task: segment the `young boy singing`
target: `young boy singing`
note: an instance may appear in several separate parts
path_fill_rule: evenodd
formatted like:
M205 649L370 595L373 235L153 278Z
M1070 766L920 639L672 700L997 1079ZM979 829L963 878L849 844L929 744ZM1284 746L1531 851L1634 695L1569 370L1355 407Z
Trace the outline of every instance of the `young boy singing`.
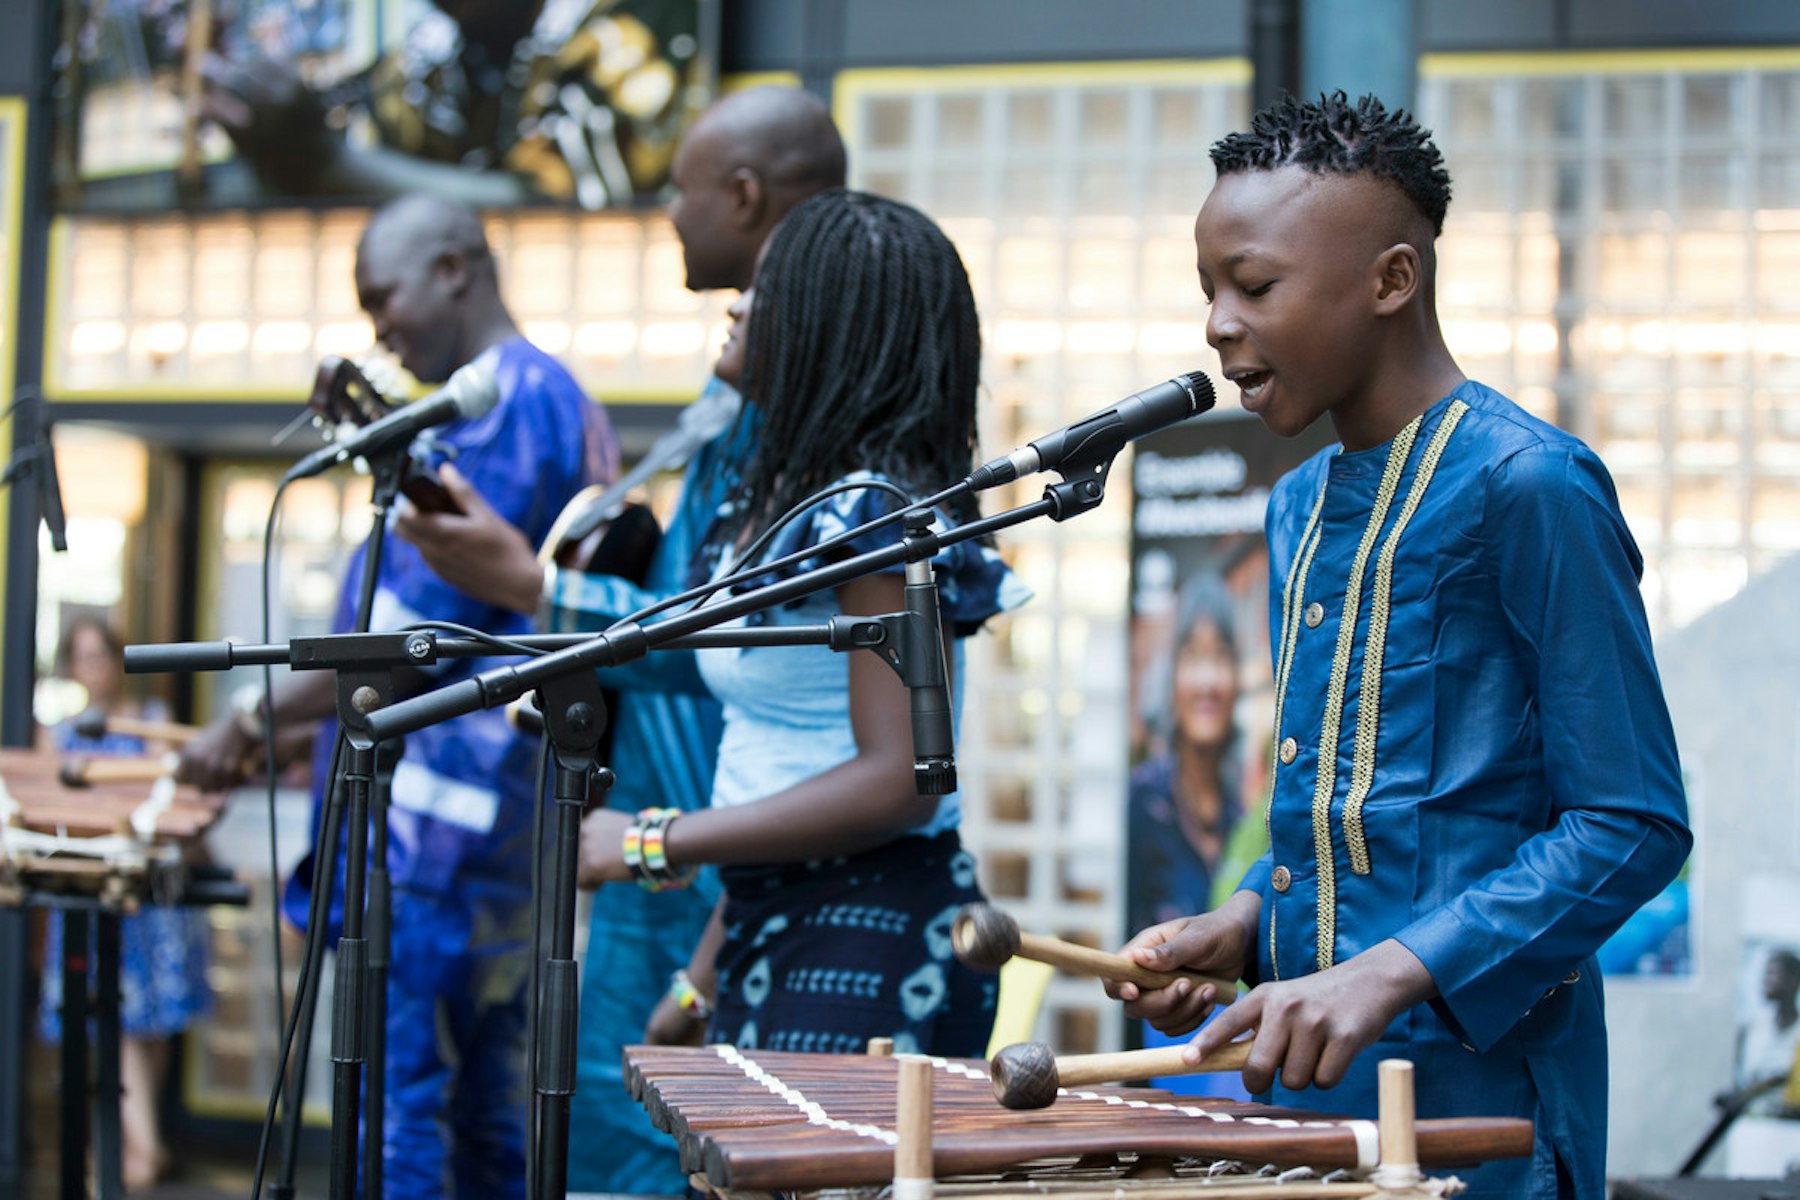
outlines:
M1211 306L1207 335L1247 408L1283 437L1328 417L1342 445L1318 454L1279 482L1267 510L1276 695L1270 850L1221 909L1141 931L1126 948L1143 965L1239 976L1255 986L1200 1033L1190 1059L1255 1030L1245 1083L1277 1104L1374 1116L1376 1062L1398 1056L1416 1063L1420 1117L1518 1115L1536 1123L1535 1155L1462 1173L1476 1196L1603 1196L1607 1048L1596 947L1677 873L1691 845L1675 747L1638 589L1642 563L1603 465L1585 445L1460 372L1446 345L1435 313L1435 249L1451 191L1438 149L1409 115L1339 94L1310 104L1285 99L1212 148L1218 179L1195 221L1199 279ZM1217 1000L1210 987L1113 985L1127 1012L1175 1035L1196 1029Z

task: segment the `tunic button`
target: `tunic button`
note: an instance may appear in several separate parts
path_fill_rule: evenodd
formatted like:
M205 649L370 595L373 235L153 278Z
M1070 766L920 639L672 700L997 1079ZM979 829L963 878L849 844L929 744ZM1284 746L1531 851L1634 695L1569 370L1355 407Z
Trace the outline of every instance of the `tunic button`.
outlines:
M1279 755L1283 764L1292 764L1297 756L1298 748L1296 740L1292 737L1283 739L1279 749Z
M1323 605L1317 601L1307 605L1304 616L1306 624L1311 628L1316 628L1322 623L1325 614Z
M1273 886L1277 892L1286 893L1291 885L1291 874L1288 868L1284 866L1278 866L1273 869L1271 880Z

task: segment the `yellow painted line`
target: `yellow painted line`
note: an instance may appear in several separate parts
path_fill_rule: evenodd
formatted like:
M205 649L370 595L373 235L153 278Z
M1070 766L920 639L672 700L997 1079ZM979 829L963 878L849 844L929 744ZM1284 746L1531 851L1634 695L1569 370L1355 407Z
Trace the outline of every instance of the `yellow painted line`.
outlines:
M801 87L801 78L797 73L788 71L765 71L736 73L720 75L718 91L721 96L759 86L770 85L793 87Z
M1419 64L1420 76L1427 79L1453 79L1498 77L1551 77L1671 73L1694 74L1757 70L1800 70L1800 47L1747 47L1675 50L1565 51L1434 54L1422 55Z
M22 247L22 215L28 111L27 101L19 97L0 97L0 139L4 140L4 159L0 161L0 246L4 246L4 280L0 282L0 407L14 402L14 374L19 334L20 266ZM0 489L0 580L8 579L7 564L9 507L12 489ZM16 420L10 416L0 427L0 461L10 461ZM0 638L0 672L4 671L4 640Z

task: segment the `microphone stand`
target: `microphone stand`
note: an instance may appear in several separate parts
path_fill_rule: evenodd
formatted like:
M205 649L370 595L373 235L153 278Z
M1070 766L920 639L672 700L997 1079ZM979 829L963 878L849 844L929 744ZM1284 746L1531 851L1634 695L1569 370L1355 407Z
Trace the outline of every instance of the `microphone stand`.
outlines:
M857 555L646 625L630 620L519 666L500 667L368 714L369 729L379 737L399 736L480 708L501 706L567 672L620 665L736 618L770 608L903 564L930 558L942 548L976 538L1046 515L1060 522L1099 505L1110 462L1070 480L1048 486L1041 499L997 515L973 521L947 532L908 536L895 545ZM542 639L513 639L522 642L542 644Z
M608 716L596 672L572 672L546 683L539 695L546 736L554 754L552 888L546 915L552 926L538 995L532 998L540 1017L534 1022L537 1040L526 1052L534 1055L536 1108L533 1182L536 1196L560 1197L565 1194L570 1110L576 1082L579 972L574 956L574 930L581 823L591 784L603 793L614 782L611 770L598 766L597 754ZM542 945L542 929L536 929L533 944Z
M125 653L127 673L228 670L236 666L285 664L295 669L336 669L340 714L351 749L350 763L333 788L349 824L344 925L334 989L332 1056L334 1072L330 1173L333 1200L356 1195L356 1140L360 1069L376 1060L368 1043L374 1020L361 1020L386 962L386 914L378 916L379 873L357 836L385 789L375 783L384 753L400 739L370 728L368 717L393 700L392 668L431 665L444 658L493 656L494 645L482 639L440 637L428 630L317 636L264 645L222 642L127 646ZM534 1159L544 1196L561 1197L565 1187L570 1098L574 1092L578 1018L578 966L573 955L580 822L591 786L609 788L613 774L593 761L607 720L596 672L567 670L541 684L544 722L555 756L552 926L544 982L534 1002L544 1008L537 1044L527 1049L540 1065L535 1102L543 1132ZM906 636L907 612L877 617L834 617L828 624L696 633L667 643L671 649L822 644L840 652L882 648L892 638ZM522 647L553 653L587 643L591 634L556 634L509 638ZM366 927L353 900L367 889L370 911ZM378 1155L380 1142L371 1140L365 1151ZM370 1087L380 1078L370 1066ZM322 937L315 924L307 938Z
M379 737L398 736L478 708L503 705L534 689L546 698L546 728L570 718L599 703L597 668L633 661L656 649L704 645L770 644L770 633L790 644L825 642L835 650L873 649L909 683L930 686L944 681L943 648L933 601L929 621L916 608L872 618L833 617L821 639L816 628L736 629L707 633L719 624L899 565L926 562L942 548L1046 515L1060 522L1095 507L1102 501L1110 460L1046 488L1042 499L991 518L974 521L943 534L930 532L928 509L906 510L904 535L899 544L859 555L645 626L629 621L517 667L503 667L369 714L369 728ZM560 1199L566 1177L568 1093L572 1094L576 1013L575 964L560 957L570 952L562 928L572 922L574 870L578 854L579 818L560 797L565 772L572 769L558 748L559 791L556 892L552 902L557 929L542 1000L547 1018L540 1022L539 1135L534 1200ZM584 720L565 734L584 741L600 734ZM928 572L918 581L909 569L909 585L936 591ZM565 693L563 679L581 680L577 689ZM922 785L930 773L914 767ZM948 746L934 762L948 763ZM517 640L543 645L543 638Z
M534 1001L543 1013L536 1046L538 1139L533 1158L537 1197L559 1199L566 1187L569 1101L574 1092L578 1009L578 973L572 950L580 819L590 786L610 787L612 772L594 762L606 718L597 669L639 659L652 650L822 644L838 652L873 649L911 686L940 685L944 678L938 623L913 609L871 617L834 616L825 625L714 629L724 622L900 565L925 562L943 548L1047 515L1059 523L1100 504L1110 461L1046 488L1041 500L940 533L930 531L928 510L906 509L903 540L647 625L624 621L601 634L524 635L508 641L545 654L519 667L502 667L395 704L389 674L368 668L371 661L428 665L443 657L492 656L495 648L482 639L440 637L430 631L309 637L263 646L218 642L126 647L126 669L131 672L223 670L239 665L285 662L296 668L336 667L341 716L353 749L349 783L350 853L334 1015L333 1200L354 1196L355 1166L339 1152L345 1130L356 1130L357 1072L363 1060L362 1026L345 1015L361 1005L360 993L368 982L368 947L353 899L362 893L365 869L357 830L367 831L368 770L373 747L435 723L537 691L555 761L552 922L543 985Z
M331 1047L334 1091L330 1181L333 1200L350 1200L357 1195L357 1138L363 1137L362 1176L370 1195L381 1195L383 1171L386 987L391 938L391 890L387 865L387 811L392 773L402 747L398 739L387 745L363 731L363 716L373 704L392 702L395 670L418 662L403 639L367 634L384 553L387 518L412 465L407 446L400 443L370 456L373 520L367 537L353 629L342 649L323 650L301 667L338 667L337 714L350 764L327 784L314 884L325 891L307 931L302 992L296 996L299 1053L291 1068L284 1114L288 1130L278 1178L271 1188L273 1200L292 1200L295 1186L308 1054L317 1006L331 891L335 886L339 836L347 818L344 923L336 966ZM366 1118L359 1129L361 1089L366 1068L369 1097Z
M363 719L368 712L394 699L394 671L420 661L409 639L367 633L382 565L387 519L412 463L407 445L398 443L370 456L373 519L366 543L354 633L340 652L322 654L312 667L337 667L337 711L349 761L329 792L345 824L344 913L334 977L332 1037L333 1097L330 1179L332 1200L353 1200L358 1195L356 1146L361 1135L363 1181L370 1195L381 1196L383 1175L386 983L391 944L391 892L386 862L388 797L399 745L381 754ZM337 841L315 848L327 866L321 877L329 888L336 875ZM317 976L307 1001L309 1029L318 998ZM292 1179L295 1155L283 1159L284 1183ZM366 1119L360 1123L365 1066L368 1086ZM303 1105L296 1103L287 1114L297 1131ZM324 938L323 930L308 929L308 938ZM320 911L328 922L329 901Z

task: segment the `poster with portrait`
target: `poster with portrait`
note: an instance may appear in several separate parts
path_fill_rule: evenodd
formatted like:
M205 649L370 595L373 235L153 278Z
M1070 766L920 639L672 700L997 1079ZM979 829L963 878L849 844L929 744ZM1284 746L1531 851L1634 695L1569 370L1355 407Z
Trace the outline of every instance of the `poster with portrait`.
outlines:
M1268 633L1268 566L1263 524L1270 489L1281 476L1333 439L1325 422L1293 440L1279 438L1243 413L1224 413L1174 427L1137 442L1133 463L1129 735L1124 938L1153 923L1208 910L1227 894L1266 847L1261 807L1266 786L1274 702ZM1199 1075L1157 1081L1159 1086L1190 1093L1229 1094L1237 1076ZM1163 1044L1153 1029L1130 1030L1138 1044Z
M127 212L307 205L373 201L411 190L431 190L482 207L551 203L597 209L655 201L664 188L678 135L714 94L719 0L75 0L62 6L52 160L54 199L65 210Z
M1130 739L1131 782L1127 810L1127 935L1152 923L1209 909L1216 894L1226 894L1264 847L1260 806L1266 779L1273 700L1268 633L1268 569L1263 523L1269 492L1276 480L1330 440L1328 425L1292 441L1276 437L1254 418L1225 414L1173 428L1138 442L1133 465Z

